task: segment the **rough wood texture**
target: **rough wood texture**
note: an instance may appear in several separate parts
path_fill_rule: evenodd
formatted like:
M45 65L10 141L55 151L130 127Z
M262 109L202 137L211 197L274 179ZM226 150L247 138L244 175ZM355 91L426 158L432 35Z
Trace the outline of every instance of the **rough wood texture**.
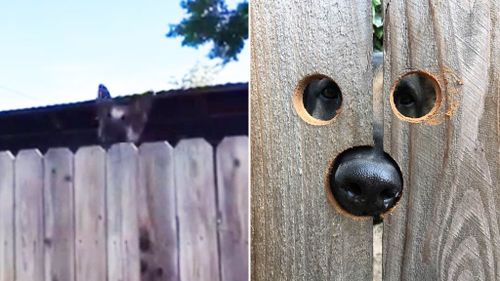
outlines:
M442 114L434 126L421 124L410 125L399 120L391 111L387 97L385 101L385 144L392 156L400 163L405 178L405 187L400 207L384 223L384 280L500 280L500 52L500 1L460 1L394 0L386 1L385 62L385 80L386 98L391 83L406 69L424 69L438 76L443 87L444 99L441 111L449 114Z
M176 147L174 152L175 164L175 181L177 196L177 210L179 221L179 250L180 274L181 280L220 280L218 246L217 241L215 187L213 148L203 139L182 140Z
M15 164L15 226L15 240L16 280L23 280L44 281L44 235L43 231L44 227L43 204L43 165L42 156L38 150L24 150L19 152Z
M173 148L167 143L163 142L143 144L140 148L140 178L138 194L139 228L139 236L141 255L141 271L142 281L164 280L179 281L178 264L178 248L176 219L175 188L174 177Z
M74 184L75 200L75 237L76 267L76 280L97 281L107 280L106 235L106 210L105 175L106 169L105 162L106 152L100 147L94 146L79 149L75 157L75 180Z
M252 204L252 280L372 280L372 221L354 221L340 215L328 204L324 189L325 173L330 162L337 154L353 146L372 144L371 59L372 48L371 1L344 1L290 0L270 1L256 0L251 3L251 76ZM292 108L292 96L297 84L304 76L319 72L333 78L341 88L343 95L342 111L333 123L322 126L313 126L305 123Z
M46 154L44 158L44 192L45 244L45 280L66 280L70 281L74 280L75 255L74 250L74 205L73 182L73 154L67 149L50 149Z
M0 152L0 281L10 281L14 280L15 263L14 262L14 200L14 158L12 154L8 152Z
M248 137L230 137L225 139L217 146L216 164L217 162L218 206L220 217L219 230L219 234L221 273L221 277L223 281L233 280L238 281L248 280L248 256L249 252L248 229L248 201L249 203L248 176L249 161L248 156Z
M135 146L129 143L121 143L112 146L108 152L106 164L106 189L107 219L108 281L140 281L139 240L137 204L138 166L138 161L137 150Z

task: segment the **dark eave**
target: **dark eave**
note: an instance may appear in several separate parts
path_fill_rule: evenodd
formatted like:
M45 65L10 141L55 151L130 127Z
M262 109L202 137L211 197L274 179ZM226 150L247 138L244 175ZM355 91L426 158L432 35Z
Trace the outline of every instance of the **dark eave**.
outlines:
M166 140L173 144L183 138L202 137L213 143L217 143L225 136L248 134L248 83L239 83L199 88L163 91L158 92L154 95L153 106L150 117L142 138L144 142ZM80 102L6 111L0 112L0 151L9 150L15 153L20 149L31 148L38 148L43 151L51 147L68 147L73 150L81 146L99 144L96 133L97 125L95 110L95 100ZM130 98L130 96L114 98L118 100Z

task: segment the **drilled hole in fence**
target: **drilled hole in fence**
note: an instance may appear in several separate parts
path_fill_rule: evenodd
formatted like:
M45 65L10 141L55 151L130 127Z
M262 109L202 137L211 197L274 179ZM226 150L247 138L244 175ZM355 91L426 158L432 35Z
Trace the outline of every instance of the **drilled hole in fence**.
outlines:
M413 71L405 74L395 83L391 89L391 96L390 100L392 110L397 116L406 121L417 123L425 120L432 116L438 109L441 102L441 88L439 83L433 75L423 71Z
M342 103L342 95L341 90L337 83L327 76L320 74L313 74L302 79L297 86L293 98L293 104L296 111L301 118L306 122L313 125L325 125L331 123L340 112Z

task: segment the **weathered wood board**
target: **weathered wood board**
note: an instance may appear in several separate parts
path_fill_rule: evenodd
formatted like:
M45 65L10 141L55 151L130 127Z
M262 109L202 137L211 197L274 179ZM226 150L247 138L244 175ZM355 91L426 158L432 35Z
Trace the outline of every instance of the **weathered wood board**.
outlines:
M15 262L15 275L17 280L23 280L44 281L44 235L43 231L44 227L43 208L43 161L42 156L38 150L25 150L18 153L15 165Z
M73 157L72 152L67 149L50 149L44 157L44 229L45 235L44 239L45 269L45 280L65 280L70 281L74 280L75 275L74 228L74 204L73 181L74 176Z
M95 281L110 280L150 281L157 280L246 280L248 271L248 137L237 137L226 138L216 149L203 139L183 140L174 149L167 142L143 143L139 149L132 143L114 144L107 151L98 146L80 148L75 154L65 148L50 149L44 156L37 150L21 150L15 158L10 152L0 152L0 281L41 280Z
M220 280L216 217L216 199L213 149L204 139L193 139L189 140L182 140L176 147L174 151L175 167L175 178L177 205L177 213L179 220L179 263L181 280Z
M251 45L251 176L252 180L251 225L252 249L251 260L252 280L372 280L372 221L357 221L341 216L328 204L324 189L324 180L328 165L339 153L353 146L372 144L372 103L371 99L372 79L371 60L372 48L371 1L343 1L291 0L270 1L256 0L251 3L250 23ZM336 81L343 93L342 111L331 124L319 126L309 125L298 116L292 105L292 97L296 86L302 78L315 73L327 75Z
M248 280L248 255L249 251L248 230L248 222L249 192L248 188L249 174L248 137L227 137L217 146L216 164L217 162L218 208L220 216L220 223L218 224L219 236L221 271L221 276L222 280L226 280L243 281Z
M500 280L500 8L500 2L495 0L475 1L456 1L392 0L385 3L385 143L385 147L400 165L404 175L405 187L400 207L385 221L383 251L384 261L383 280ZM389 89L396 78L408 69L422 69L430 72L438 78L442 86L443 96L440 112L431 124L409 124L398 119L393 113L389 105Z
M143 144L140 148L140 178L138 194L139 230L139 242L141 253L141 272L142 280L170 280L175 281L179 280L178 263L178 250L175 195L174 167L173 148L165 142Z
M75 240L76 268L76 280L100 281L107 280L106 231L106 153L101 147L94 146L92 147L85 147L78 150L75 156L75 180L74 184L75 202Z
M106 166L106 195L107 217L107 241L108 281L119 281L123 280L134 281L140 281L139 239L137 203L138 167L137 163L138 156L137 149L133 144L127 143L121 143L111 147L107 153Z
M9 281L14 280L15 272L15 264L14 255L15 251L14 238L14 158L12 154L8 152L1 152L0 155L0 230L0 281Z

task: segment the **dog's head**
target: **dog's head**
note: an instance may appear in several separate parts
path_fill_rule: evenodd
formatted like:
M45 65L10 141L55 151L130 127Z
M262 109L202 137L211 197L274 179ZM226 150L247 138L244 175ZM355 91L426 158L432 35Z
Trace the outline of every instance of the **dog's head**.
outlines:
M97 118L99 122L98 135L101 142L107 144L118 142L138 142L147 122L152 103L152 91L141 95L136 95L124 100L114 101L105 86L101 84L99 86L97 100Z

